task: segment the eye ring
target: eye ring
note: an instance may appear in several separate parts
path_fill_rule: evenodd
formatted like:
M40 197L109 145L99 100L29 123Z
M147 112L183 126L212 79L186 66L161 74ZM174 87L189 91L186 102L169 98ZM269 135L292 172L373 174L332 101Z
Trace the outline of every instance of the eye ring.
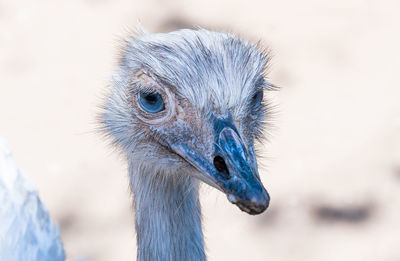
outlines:
M149 113L157 113L162 111L165 110L165 105L164 101L162 97L158 92L154 91L140 91L138 97L140 107L145 111Z

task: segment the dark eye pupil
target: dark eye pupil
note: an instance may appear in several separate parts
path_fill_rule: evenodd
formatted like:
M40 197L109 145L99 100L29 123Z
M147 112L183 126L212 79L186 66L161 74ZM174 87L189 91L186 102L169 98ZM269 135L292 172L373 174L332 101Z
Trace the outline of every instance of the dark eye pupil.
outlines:
M263 91L259 91L253 96L252 100L253 106L259 106L261 104L263 97Z
M152 113L156 113L161 111L164 110L164 102L161 95L159 93L155 92L141 92L139 95L139 102L141 107L146 111Z
M146 101L150 104L155 104L157 100L157 96L154 94L147 94L145 97Z

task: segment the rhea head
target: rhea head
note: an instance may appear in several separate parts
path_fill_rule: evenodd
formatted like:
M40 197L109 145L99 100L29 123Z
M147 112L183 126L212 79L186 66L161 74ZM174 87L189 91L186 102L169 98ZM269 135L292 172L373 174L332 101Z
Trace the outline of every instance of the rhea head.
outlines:
M141 167L168 178L179 175L198 179L225 193L230 201L249 214L259 214L269 206L269 196L260 180L255 151L255 141L262 139L265 119L267 110L262 93L271 86L265 79L263 74L269 58L255 45L229 34L213 32L201 29L195 31L191 30L182 30L166 34L151 34L142 33L128 40L121 56L119 67L112 78L112 91L106 103L102 120L106 130L127 156L128 160Z

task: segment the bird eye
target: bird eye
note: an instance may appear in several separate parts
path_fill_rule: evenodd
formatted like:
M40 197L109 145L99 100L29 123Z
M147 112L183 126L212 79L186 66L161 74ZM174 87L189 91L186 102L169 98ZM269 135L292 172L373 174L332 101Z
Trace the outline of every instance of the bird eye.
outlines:
M156 92L142 91L139 95L139 102L142 109L148 112L152 113L156 113L161 111L165 109L164 102L161 95L160 94Z
M252 98L252 105L254 109L256 109L260 106L263 99L263 90L259 90L261 91L257 91Z

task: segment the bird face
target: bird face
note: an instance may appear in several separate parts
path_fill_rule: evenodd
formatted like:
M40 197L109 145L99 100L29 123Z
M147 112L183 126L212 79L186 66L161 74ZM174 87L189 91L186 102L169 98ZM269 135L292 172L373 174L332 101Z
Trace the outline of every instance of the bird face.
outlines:
M116 142L128 152L130 159L151 169L171 175L178 173L186 173L218 189L226 194L230 202L237 205L240 209L250 214L260 214L269 206L269 196L260 180L254 147L254 140L260 137L265 110L263 102L263 92L267 85L261 74L266 59L252 46L224 34L215 35L202 29L202 33L198 31L182 32L170 38L157 37L146 40L146 36L132 41L123 59L121 68L114 77L114 89L106 105L106 111L103 116L103 123ZM215 37L214 43L204 43L211 36ZM223 46L228 42L232 43L231 49ZM243 57L234 57L240 55L241 51L245 53ZM191 42L194 36L197 42ZM200 54L195 52L201 48ZM144 50L148 53L140 55ZM240 61L244 57L248 61Z

